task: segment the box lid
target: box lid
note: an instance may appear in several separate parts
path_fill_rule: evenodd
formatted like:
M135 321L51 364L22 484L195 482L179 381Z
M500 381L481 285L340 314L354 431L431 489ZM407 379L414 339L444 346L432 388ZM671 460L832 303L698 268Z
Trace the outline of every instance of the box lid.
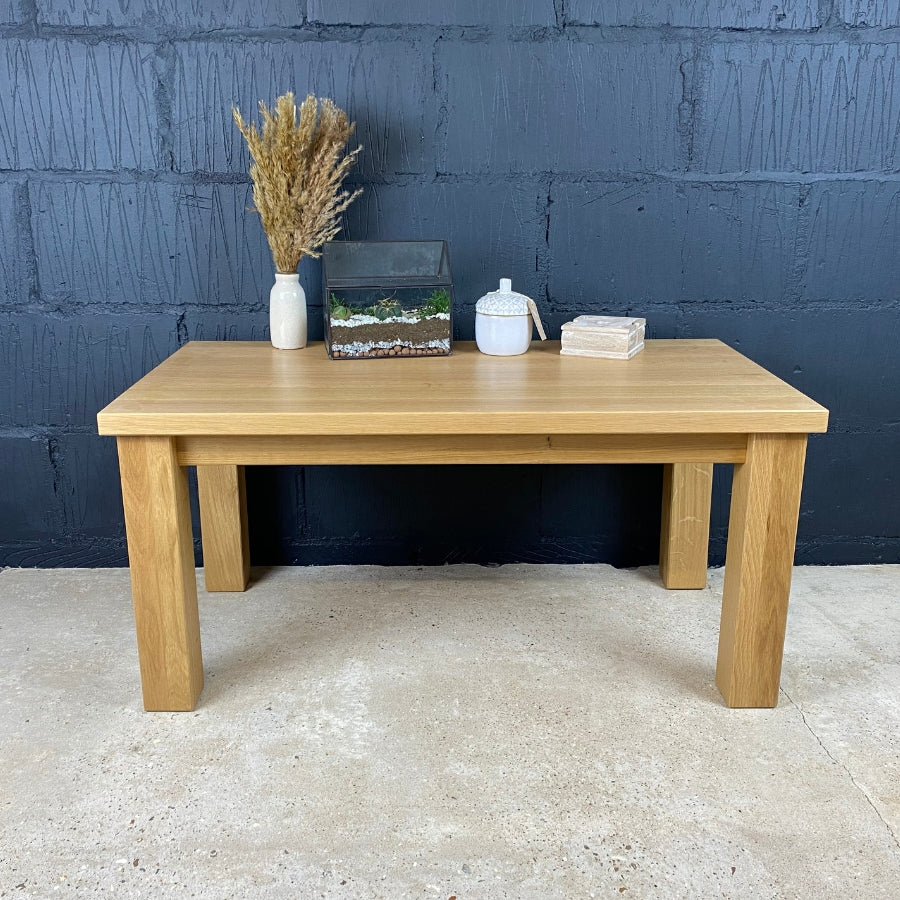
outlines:
M645 328L646 318L590 315L583 315L575 318L572 322L564 323L562 327L562 331L580 331L630 334L637 330Z

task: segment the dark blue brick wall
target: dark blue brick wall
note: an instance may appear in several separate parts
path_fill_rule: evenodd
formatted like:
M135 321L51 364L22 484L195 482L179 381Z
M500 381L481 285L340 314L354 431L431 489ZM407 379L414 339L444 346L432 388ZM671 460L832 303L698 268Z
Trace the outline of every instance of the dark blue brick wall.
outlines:
M799 562L900 561L900 387L900 3L895 0L530 0L487 3L470 0L92 0L0 1L0 565L117 565L126 561L114 442L95 434L96 411L188 339L267 339L267 297L272 269L263 233L251 213L246 152L230 118L232 102L247 112L286 89L330 96L350 111L365 149L353 178L366 192L346 214L345 235L355 238L445 237L451 245L457 300L457 338L473 337L473 302L503 274L540 302L551 330L585 310L645 314L653 337L719 337L831 408L831 432L811 438L798 545ZM268 562L606 561L626 565L656 561L659 522L659 467L258 468L249 472L253 560ZM731 472L716 467L711 560L723 560ZM306 260L300 269L311 301L311 336L321 338L319 265Z
M80 170L153 169L159 164L158 136L160 127L153 95L158 78L154 70L155 54L153 45L136 41L47 38L5 39L0 58L0 109L0 169Z

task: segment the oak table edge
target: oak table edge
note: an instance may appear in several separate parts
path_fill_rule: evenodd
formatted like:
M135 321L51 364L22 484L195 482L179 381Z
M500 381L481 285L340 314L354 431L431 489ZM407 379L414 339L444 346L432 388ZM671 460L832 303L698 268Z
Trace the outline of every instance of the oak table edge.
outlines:
M711 408L709 397L686 408L656 398L656 408L642 406L639 384L628 387L635 392L634 398L613 398L608 408L575 403L578 408L548 409L543 396L543 408L527 409L521 392L510 399L511 408L502 408L504 385L499 390L499 407L485 409L484 396L477 397L480 410L467 409L464 395L456 406L445 401L440 409L297 410L283 409L255 411L203 409L203 403L186 399L193 409L177 409L179 398L174 391L169 403L164 386L156 387L170 369L219 354L225 347L239 355L260 354L260 359L277 360L282 353L286 364L299 361L298 371L308 372L335 365L335 373L364 364L357 361L329 361L320 342L300 351L274 351L267 342L189 342L103 408L97 415L99 435L227 435L255 433L272 435L407 434L592 434L789 433L820 433L827 430L828 410L751 360L716 339L673 339L647 342L653 352L682 354L703 347L714 348L730 366L740 365L748 379L759 380L761 389L776 392L770 406L743 406L728 395L729 385L722 389L723 404L731 403L734 409ZM558 341L535 345L527 356L533 363L516 358L517 373L528 366L553 372L548 357L560 358ZM471 342L456 342L456 357L464 360L459 371L471 372L481 356ZM405 361L400 366L446 364L439 377L452 377L456 364L451 357ZM613 362L617 376L629 370L617 367L633 365L632 361L587 360L588 364ZM370 372L384 374L390 362L372 359ZM398 380L408 374L395 367ZM575 379L563 389L578 388ZM157 397L146 398L156 389Z

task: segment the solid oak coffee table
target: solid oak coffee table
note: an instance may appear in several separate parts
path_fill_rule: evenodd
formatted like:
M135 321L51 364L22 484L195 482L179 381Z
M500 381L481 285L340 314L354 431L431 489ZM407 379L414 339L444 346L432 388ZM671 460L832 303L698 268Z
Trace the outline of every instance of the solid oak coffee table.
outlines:
M516 358L482 356L471 343L455 343L452 357L330 362L321 343L299 351L278 351L266 343L189 342L98 414L99 433L117 436L144 703L146 710L192 710L204 686L186 466L197 466L206 589L244 591L249 571L244 465L302 465L464 463L664 463L660 572L666 588L705 588L713 462L735 464L715 681L730 707L774 707L777 701L807 434L827 430L827 410L717 340L659 340L629 361L559 356L559 343L547 342Z

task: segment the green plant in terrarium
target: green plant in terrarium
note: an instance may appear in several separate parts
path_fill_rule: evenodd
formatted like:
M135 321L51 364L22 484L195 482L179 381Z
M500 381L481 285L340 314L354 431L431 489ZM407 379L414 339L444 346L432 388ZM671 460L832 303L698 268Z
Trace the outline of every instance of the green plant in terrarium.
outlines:
M330 315L332 319L344 321L351 318L352 311L348 306L344 305L333 292L330 297Z
M434 316L444 314L449 314L450 306L450 296L448 291L444 289L436 289L426 300L422 307L422 310L425 317Z
M403 312L402 308L396 299L396 293L382 299L373 309L373 315L380 320L384 321L389 318L402 316Z
M338 297L333 291L330 295L330 318L335 321L346 321L357 315L369 316L384 321L393 318L404 318L408 320L416 321L440 315L448 315L450 308L450 295L446 289L437 289L417 306L404 310L395 293L382 298L376 303L363 307L353 305Z

